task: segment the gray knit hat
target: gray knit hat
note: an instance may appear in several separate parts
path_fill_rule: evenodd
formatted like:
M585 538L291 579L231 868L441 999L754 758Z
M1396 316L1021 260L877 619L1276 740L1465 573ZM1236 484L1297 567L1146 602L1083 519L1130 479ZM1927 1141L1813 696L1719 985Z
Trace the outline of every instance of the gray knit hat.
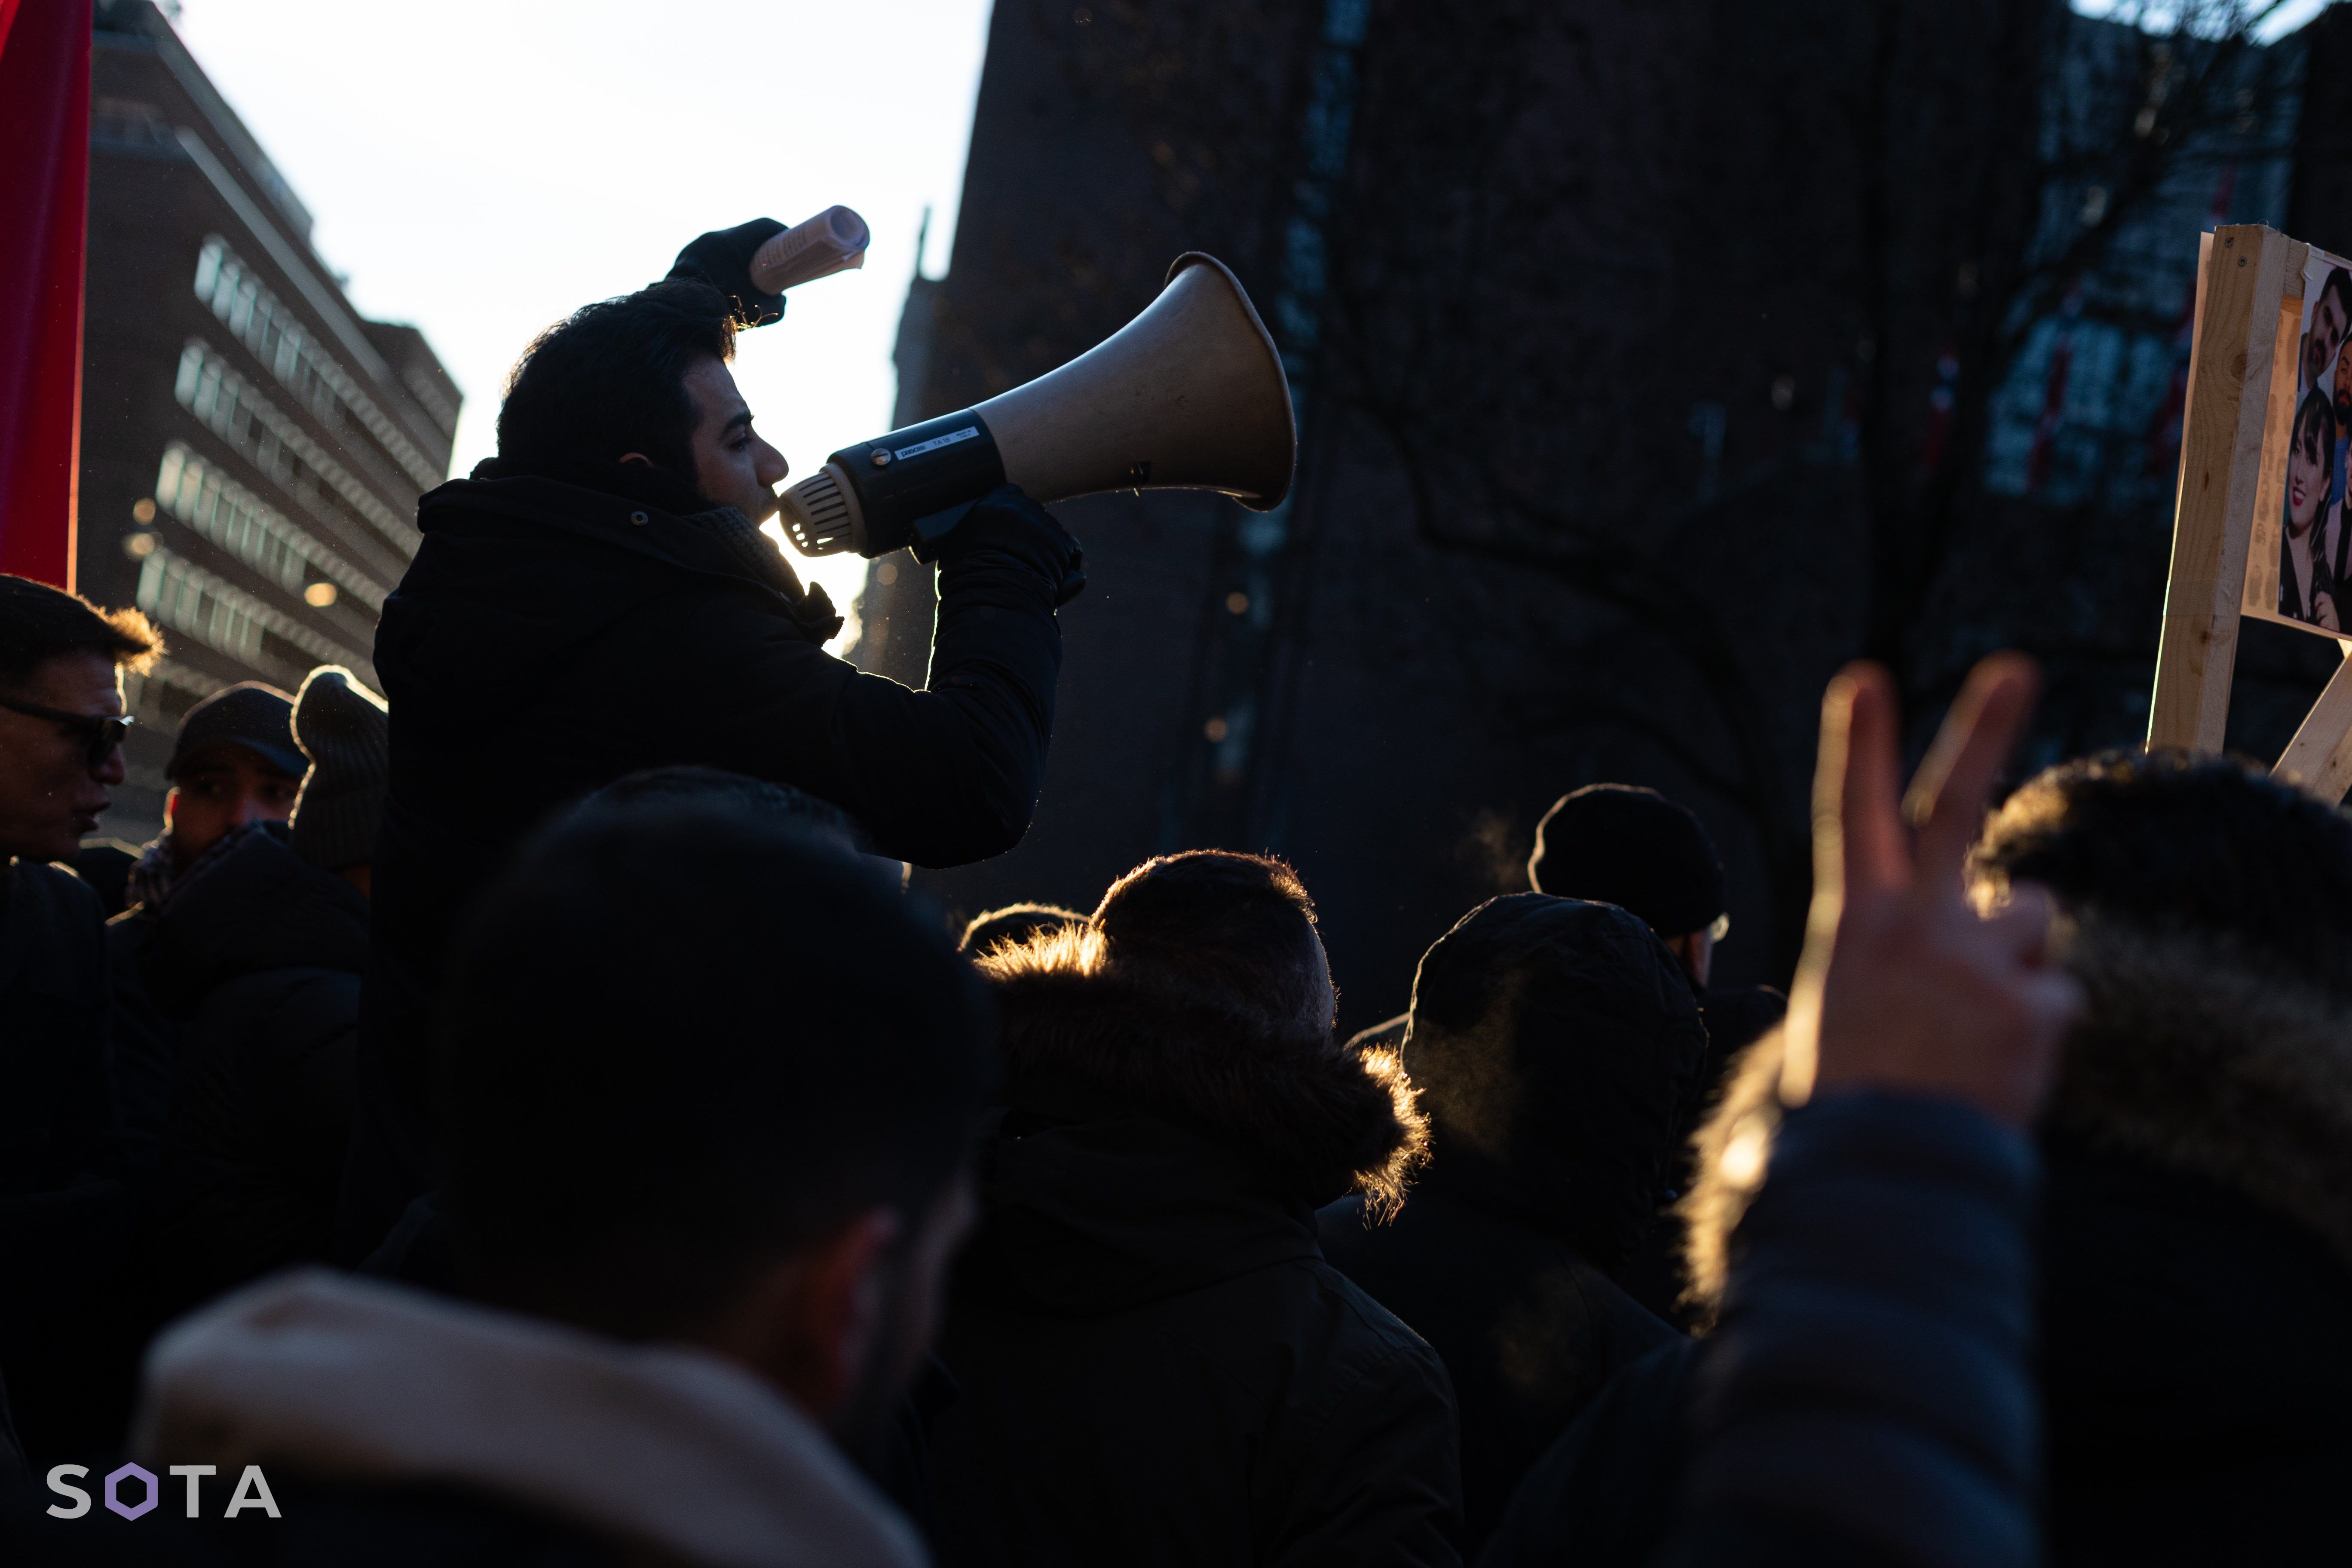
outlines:
M304 861L334 872L371 861L388 787L388 713L385 702L340 667L321 667L310 672L296 696L293 725L295 740L310 761L291 821L292 844Z

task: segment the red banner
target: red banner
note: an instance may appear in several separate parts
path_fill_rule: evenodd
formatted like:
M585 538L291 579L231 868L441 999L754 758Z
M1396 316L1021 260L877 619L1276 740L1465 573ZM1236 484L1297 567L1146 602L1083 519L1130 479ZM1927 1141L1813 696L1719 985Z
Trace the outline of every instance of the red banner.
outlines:
M0 571L70 588L74 582L89 123L91 0L0 0Z

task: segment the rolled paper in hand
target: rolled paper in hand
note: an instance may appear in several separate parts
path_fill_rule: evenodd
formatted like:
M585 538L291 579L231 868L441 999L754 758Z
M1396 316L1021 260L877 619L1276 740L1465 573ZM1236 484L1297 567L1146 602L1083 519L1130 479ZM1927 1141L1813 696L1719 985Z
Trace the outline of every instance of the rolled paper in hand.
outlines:
M754 255L749 269L755 287L774 294L839 271L862 268L871 232L861 216L847 206L835 205L802 223L771 237Z

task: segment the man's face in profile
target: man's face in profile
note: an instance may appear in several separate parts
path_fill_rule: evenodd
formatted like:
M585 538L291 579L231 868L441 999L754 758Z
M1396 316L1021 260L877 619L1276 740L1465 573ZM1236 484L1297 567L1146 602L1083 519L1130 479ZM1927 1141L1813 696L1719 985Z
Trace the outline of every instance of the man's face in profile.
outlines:
M776 514L779 504L773 489L789 474L788 463L778 451L752 430L752 416L726 364L715 358L700 361L683 379L698 415L692 439L697 489L713 504L734 507L756 524Z
M2305 345L2304 380L2306 387L2321 384L2345 340L2348 324L2341 289L2325 290L2315 310Z

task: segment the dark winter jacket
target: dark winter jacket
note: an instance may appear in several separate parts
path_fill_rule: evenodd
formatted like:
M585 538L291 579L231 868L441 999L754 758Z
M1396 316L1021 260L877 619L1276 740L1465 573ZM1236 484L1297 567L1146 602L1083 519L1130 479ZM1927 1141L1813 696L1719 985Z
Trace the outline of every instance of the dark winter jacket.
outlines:
M0 1370L20 1433L37 1461L60 1443L78 1439L76 1384L86 1369L79 1326L126 1254L131 1219L110 1070L107 957L100 901L70 872L58 866L0 860Z
M64 867L0 860L0 1198L58 1195L80 1176L114 1176L121 1162L116 1112L110 1085L107 967L102 916L97 898Z
M146 903L134 903L110 919L106 927L111 1000L110 1033L126 1173L135 1186L144 1189L160 1162L170 1112L171 1097L187 1027L186 1020L167 1016L148 993L142 957L161 914Z
M961 1267L941 1352L961 1393L932 1432L940 1563L953 1566L1449 1564L1458 1560L1455 1419L1443 1366L1431 1349L1321 1258L1312 1211L1360 1172L1382 1172L1411 1142L1410 1105L1326 1035L1312 1038L1184 1003L1101 971L995 962L1010 1077L1007 1111L982 1160L983 1222Z
M1707 987L1698 992L1701 1016L1707 1033L1706 1055L1689 1098L1685 1125L1696 1127L1718 1097L1733 1057L1783 1019L1788 1003L1785 994L1773 987L1760 986ZM1702 1314L1687 1298L1689 1283L1685 1265L1685 1232L1680 1219L1669 1212L1613 1275L1625 1290L1656 1316L1685 1331L1695 1326ZM1687 1143L1677 1149L1671 1185L1676 1197L1690 1188L1693 1173Z
M2069 962L2091 999L2069 1042L2042 1133L2040 1392L2046 1420L2045 1559L2055 1566L2317 1561L2336 1550L2343 1529L2339 1479L2352 1463L2352 1005L2205 937L2138 931L2094 921L2077 931ZM1558 1563L1572 1545L1580 1564L1647 1564L1669 1521L1661 1504L1682 1461L1673 1423L1627 1423L1597 1408L1531 1474L1488 1561L1499 1565ZM1689 1406L1672 1367L1642 1370L1646 1398ZM1767 1060L1739 1076L1748 1088L1770 1078Z
M976 859L1011 848L1026 828L1045 763L1061 651L1054 605L1058 584L1010 550L975 546L942 563L934 657L923 692L857 670L822 648L837 622L819 595L806 595L772 544L741 547L740 513L702 513L689 488L650 468L616 465L593 487L530 476L457 480L420 502L422 545L380 622L374 657L391 708L391 793L373 869L375 938L363 1004L359 1116L340 1253L356 1262L430 1182L424 1033L445 945L461 913L521 837L556 809L632 772L661 764L702 764L797 786L849 812L885 854L935 867Z
M1403 1058L1433 1119L1433 1162L1392 1224L1366 1226L1360 1215L1334 1210L1323 1231L1327 1257L1439 1350L1451 1374L1461 1411L1464 1499L1470 1551L1495 1524L1523 1472L1618 1369L1677 1335L1609 1278L1654 1225L1706 1041L1691 987L1673 955L1636 917L1612 907L1530 893L1496 899L1467 916L1422 960Z
M164 1013L187 1023L153 1207L152 1282L157 1308L167 1317L279 1267L325 1256L348 1142L359 991L369 940L369 902L348 882L304 862L273 824L180 888L156 921L142 957L150 994Z

